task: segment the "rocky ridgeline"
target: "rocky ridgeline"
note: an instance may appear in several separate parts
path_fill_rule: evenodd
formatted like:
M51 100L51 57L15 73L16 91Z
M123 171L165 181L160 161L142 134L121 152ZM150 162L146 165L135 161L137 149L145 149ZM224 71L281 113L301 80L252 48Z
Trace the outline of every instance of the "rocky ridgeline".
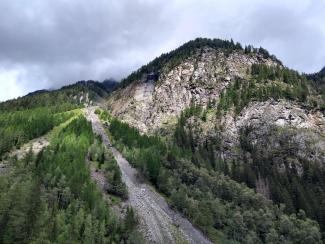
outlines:
M246 54L241 50L232 51L230 53L221 49L204 48L202 49L197 49L195 53L175 67L170 69L167 65L161 70L157 81L150 79L150 74L144 74L142 79L135 81L127 87L114 92L108 101L108 105L114 115L134 126L142 132L147 132L152 133L175 124L177 118L184 109L190 105L191 101L205 106L209 100L217 100L222 90L229 86L234 79L238 77L244 79L250 75L250 69L252 64L260 64L275 65L278 63L270 58L264 58L262 54L254 53Z

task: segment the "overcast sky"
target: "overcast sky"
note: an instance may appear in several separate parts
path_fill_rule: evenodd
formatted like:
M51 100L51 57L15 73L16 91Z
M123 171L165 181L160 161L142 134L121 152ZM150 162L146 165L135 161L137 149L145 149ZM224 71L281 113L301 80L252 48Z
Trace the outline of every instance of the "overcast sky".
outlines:
M47 0L0 0L0 101L20 96L37 89L55 88L80 80L101 80L112 77L120 79L162 53L170 50L189 40L199 37L204 37L228 39L232 38L244 44L251 44L264 47L283 61L285 65L303 72L315 72L321 69L325 64L325 1L318 0L174 0Z

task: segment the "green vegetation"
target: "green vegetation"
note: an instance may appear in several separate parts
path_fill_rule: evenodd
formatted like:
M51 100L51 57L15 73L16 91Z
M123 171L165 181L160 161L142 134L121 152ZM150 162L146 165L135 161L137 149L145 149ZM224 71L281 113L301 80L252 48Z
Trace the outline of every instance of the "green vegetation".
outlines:
M55 126L70 118L74 113L56 113L61 111L66 108L51 107L45 108L41 107L41 108L30 109L19 111L10 112L6 112L0 113L0 135L1 139L0 144L0 158L14 147L18 147L32 139L43 135L49 131Z
M232 179L238 182L244 183L251 188L257 189L261 183L265 185L265 194L276 203L285 203L285 213L299 213L302 209L307 217L317 220L320 225L322 231L325 229L324 217L325 209L324 198L325 200L325 171L318 164L301 157L295 146L295 139L300 132L306 135L307 131L303 131L299 132L298 129L286 128L270 128L262 134L254 134L259 128L243 128L240 133L240 148L237 148L237 157L222 160L219 155L223 152L222 144L224 139L221 135L223 128L219 125L217 120L214 134L206 138L202 143L198 143L197 135L192 131L197 131L195 125L188 123L188 119L192 117L198 119L201 123L205 114L211 110L206 110L199 106L192 103L190 107L184 110L181 115L175 130L173 141L179 147L187 154L193 164L211 170L215 170L228 176ZM302 164L301 175L296 172L299 170L291 165ZM285 171L279 172L280 163L285 167ZM222 99L233 97L226 95ZM257 137L258 143L253 139ZM229 109L223 105L225 110Z
M268 51L265 49L261 47L259 48L255 48L251 45L247 45L249 46L245 46L244 51L245 54L258 53L262 54L263 56L263 58L270 58L276 61L280 64L282 63L278 60L277 60L275 56L270 55Z
M122 180L121 172L113 155L111 151L108 151L102 143L101 137L97 136L96 135L94 143L91 146L88 155L89 160L94 163L96 163L95 170L98 171L102 171L106 177L108 183L105 188L108 194L112 194L121 198L125 201L128 197L127 189L125 184Z
M104 110L100 109L96 109L95 111L95 115L96 113L102 121L106 122L106 123L112 119L112 117L109 113Z
M98 163L97 164L97 169L101 169L107 165L104 165L108 159L111 160L113 160L112 159L111 155L108 155L108 153L105 148L105 147L102 143L102 141L100 137L98 136L96 136L94 142L90 147L88 157L90 161Z
M176 208L186 216L214 241L224 243L278 243L282 242L303 243L309 242L314 243L321 243L319 228L316 222L306 218L302 211L297 215L293 214L289 215L284 214L284 205L277 206L243 184L238 183L222 173L214 170L208 170L200 164L193 163L191 150L182 149L174 144L166 143L157 137L142 135L135 129L113 118L110 122L109 131L117 146L128 160L141 170L144 176L154 184L169 200L171 205ZM190 113L198 113L195 108Z
M254 65L248 70L249 80L243 80L238 78L221 93L219 102L209 101L206 109L193 103L182 112L171 140L157 136L140 135L139 131L114 118L108 113L99 109L95 111L103 121L118 148L133 165L138 168L142 176L153 184L167 199L171 206L186 216L216 243L322 243L320 229L325 240L325 170L303 158L295 151L294 140L297 136L296 130L289 129L269 128L261 135L254 135L254 128L243 128L240 132L240 145L234 149L238 157L223 161L220 156L223 151L222 125L218 124L221 115L233 110L236 117L251 101L265 101L271 98L291 100L307 108L325 111L324 82L324 72L307 76L281 66ZM52 130L50 147L35 155L31 152L23 159L7 158L11 167L6 175L0 175L0 243L143 243L141 236L136 229L138 220L132 208L127 209L124 219L117 219L90 176L89 166L104 174L107 180L105 190L115 199L126 200L128 196L126 187L122 180L121 172L111 152L106 150L100 138L93 135L90 123L77 111L71 111L82 107L87 93L91 100L98 96L105 97L108 93L104 86L92 81L81 81L74 85L67 86L57 91L41 91L0 104L0 159L12 149L17 148L32 139L44 135ZM160 56L122 81L120 87L124 87L146 75L151 79L158 80L161 69L171 69L205 47L222 50L227 55L234 51L252 55L258 54L282 64L264 49L248 46L243 49L239 43L214 39L198 38L169 53ZM195 117L198 123L207 121L212 113L215 118L215 133L200 141L194 124L189 124L189 118ZM300 164L302 168L299 173L297 168L291 166ZM272 201L254 191L256 190L273 200ZM278 166L285 168L279 172ZM275 147L275 141L281 146ZM252 138L258 139L258 144Z
M160 155L163 155L166 149L163 143L156 137L150 137L145 135L141 136L137 130L133 128L130 128L127 124L119 122L117 119L111 119L109 128L111 135L115 138L119 138L120 142L135 150L132 160L129 161L139 168L143 174L155 184L157 185L157 182L160 168L162 163L162 159Z
M13 168L8 175L0 175L0 243L138 243L139 238L135 231L136 217L132 210L128 210L126 217L123 221L118 220L112 212L95 184L91 179L88 167L85 161L86 156L94 137L90 124L84 117L80 116L54 134L50 146L35 157L31 152L21 162L13 158Z
M191 117L195 117L200 118L203 122L206 118L207 110L204 110L201 106L197 105L192 102L189 108L185 109L181 114L175 129L173 137L173 143L182 150L184 154L188 155L192 163L199 167L204 167L210 170L214 169L215 170L227 171L226 166L221 160L216 158L214 152L215 149L220 149L221 143L220 138L206 139L202 145L197 143L195 136L192 130L191 126L187 125L187 120ZM210 106L213 103L209 102Z
M0 142L0 158L14 147L18 147L30 140L45 134L55 126L70 118L73 115L67 111L82 107L87 93L89 99L93 99L97 96L106 96L107 92L102 84L94 81L82 81L72 85L67 86L55 91L39 91L20 98L15 99L0 103L0 137L2 138Z
M215 170L224 174L236 181L244 183L251 188L257 189L261 183L265 186L264 193L266 195L276 203L285 203L285 213L299 213L302 209L305 215L318 221L322 231L325 227L324 218L325 207L324 200L325 184L324 180L325 172L318 164L301 157L294 144L295 139L300 132L296 129L289 129L270 128L262 135L258 134L253 135L259 128L243 128L240 135L240 147L236 151L237 157L230 158L226 160L222 160L220 156L223 151L222 145L224 138L220 135L223 130L222 126L218 122L218 118L215 124L215 131L214 135L209 136L202 142L198 142L198 135L192 131L197 131L196 125L188 123L188 119L193 117L203 123L206 114L215 111L212 104L206 109L192 103L190 107L182 112L175 130L174 139L175 144L183 150L191 158L191 162L199 167L203 167L209 170ZM217 106L217 115L220 116L222 111L229 111L229 109L234 107L236 114L253 99L258 100L267 100L270 96L276 99L282 97L288 99L280 88L278 92L268 93L259 93L260 89L250 83L246 85L237 81L221 95L219 104ZM294 87L301 87L300 83L297 85L293 84L290 91L292 91L291 98L298 98L297 102L306 103L309 95L301 96L301 101L298 95L301 90ZM299 170L291 165L302 164L301 175L296 172ZM285 168L284 172L278 172L281 163ZM305 135L309 131L301 131ZM297 74L292 73L289 77ZM254 141L255 137L259 142ZM265 77L270 75L260 75Z
M260 179L267 179L267 183L271 199L277 203L284 203L286 206L286 211L290 213L298 213L302 208L307 216L318 221L322 230L325 231L325 170L315 162L309 161L300 156L294 147L294 139L297 135L297 131L289 128L285 129L273 128L268 131L267 134L262 136L263 142L260 138L260 143L254 145L250 139L254 132L252 128L246 128L241 131L241 148L245 156L248 151L251 156L251 160L244 157L244 161L251 161L250 164L244 162L236 167L231 174L232 178L240 182L244 182L252 188L256 188L257 181ZM291 165L301 165L301 174L299 176L297 168ZM276 140L282 148L272 146ZM285 170L280 172L278 169L281 163Z
M322 93L323 97L324 101L325 100L324 95L325 97L325 66L321 71L316 73L307 75L307 77L313 81L314 81L316 89L317 89Z
M207 47L215 49L222 49L226 55L234 51L244 52L247 54L254 54L258 53L263 55L264 58L268 58L273 60L279 64L281 63L274 55L270 55L267 50L261 47L259 48L255 48L250 45L243 48L240 43L236 43L231 39L230 41L226 40L217 39L199 38L194 39L184 44L178 48L168 53L165 53L155 59L146 65L143 66L139 69L131 74L126 78L122 80L119 86L123 88L127 86L133 82L140 79L145 75L150 75L156 80L157 80L162 69L166 68L171 69L176 66L195 53L197 50L202 49Z
M238 79L223 92L221 93L219 102L217 106L217 113L220 117L223 111L227 111L231 108L235 109L236 114L239 114L244 107L248 105L249 102L256 101L265 101L271 98L276 100L283 99L291 100L307 105L312 108L323 110L325 107L324 99L319 98L317 92L310 81L306 79L306 77L299 74L295 71L280 67L281 66L270 67L266 65L262 65L252 64L252 79L248 80L242 80Z
M122 180L122 177L121 172L119 168L114 161L111 161L111 164L107 166L109 167L107 169L109 170L107 174L108 185L107 190L108 193L116 195L124 200L125 200L128 198L128 194L127 189L125 184Z
M63 91L52 91L54 92L45 91L40 93L32 94L22 97L4 102L0 104L0 111L13 111L20 110L33 109L41 107L58 107L56 111L66 111L74 109L80 107L79 101L73 98L79 91L71 89L67 89Z
M0 158L14 147L18 147L30 140L45 134L55 126L70 118L73 114L64 112L80 107L79 103L73 99L73 94L76 94L80 90L70 88L72 89L62 89L65 91L57 91L51 92L45 91L41 91L16 99L0 103L0 136L2 139L0 142Z

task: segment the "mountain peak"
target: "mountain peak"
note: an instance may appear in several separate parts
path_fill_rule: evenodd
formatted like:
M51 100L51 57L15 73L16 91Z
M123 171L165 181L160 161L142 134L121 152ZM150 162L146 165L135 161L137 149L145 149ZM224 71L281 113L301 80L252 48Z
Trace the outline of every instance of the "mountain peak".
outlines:
M162 55L132 74L127 79L123 80L119 90L110 97L111 105L114 114L123 114L128 122L132 124L143 132L153 132L165 124L169 124L171 118L180 115L181 111L187 107L193 102L206 107L210 101L217 100L221 92L227 87L239 79L248 81L251 77L252 66L257 65L261 65L267 67L274 67L281 66L281 62L271 55L264 48L255 48L248 46L244 48L238 43L216 39L199 38L188 42L171 52Z
M274 55L270 55L268 51L262 47L256 48L250 45L243 48L241 44L232 40L213 39L205 38L196 38L196 39L189 41L185 43L179 47L167 53L161 55L131 74L126 78L122 80L120 86L125 87L134 81L141 79L145 75L152 74L156 75L160 73L160 72L163 67L167 67L170 69L178 65L191 56L197 53L201 53L208 49L216 50L222 50L227 55L234 52L239 52L247 55L254 54L264 58L269 59L281 65L282 64Z

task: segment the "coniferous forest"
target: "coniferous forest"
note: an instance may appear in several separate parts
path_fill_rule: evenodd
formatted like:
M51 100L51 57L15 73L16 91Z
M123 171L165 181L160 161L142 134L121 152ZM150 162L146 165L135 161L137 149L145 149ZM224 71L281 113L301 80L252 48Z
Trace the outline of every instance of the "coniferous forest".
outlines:
M31 152L22 160L13 159L14 168L9 175L0 177L1 196L0 201L0 239L1 243L24 243L28 242L41 243L118 243L127 242L133 227L117 218L103 199L100 192L90 178L89 172L85 160L88 149L94 140L90 124L82 117L77 117L53 137L50 147L35 156Z
M121 180L121 173L112 157L101 144L101 140L93 134L91 125L83 116L79 109L80 105L71 103L60 103L56 100L58 93L48 93L49 99L56 103L52 106L44 106L39 95L16 100L2 104L6 111L0 113L1 133L1 155L6 162L8 169L4 174L0 174L0 243L137 243L142 240L136 229L137 219L133 209L129 208L124 218L118 217L104 198L95 183L90 177L90 170L87 162L87 158L105 169L110 187L107 191L119 198L127 198L127 192L125 186ZM7 154L32 139L46 134L51 144L35 155L31 148L22 159Z

